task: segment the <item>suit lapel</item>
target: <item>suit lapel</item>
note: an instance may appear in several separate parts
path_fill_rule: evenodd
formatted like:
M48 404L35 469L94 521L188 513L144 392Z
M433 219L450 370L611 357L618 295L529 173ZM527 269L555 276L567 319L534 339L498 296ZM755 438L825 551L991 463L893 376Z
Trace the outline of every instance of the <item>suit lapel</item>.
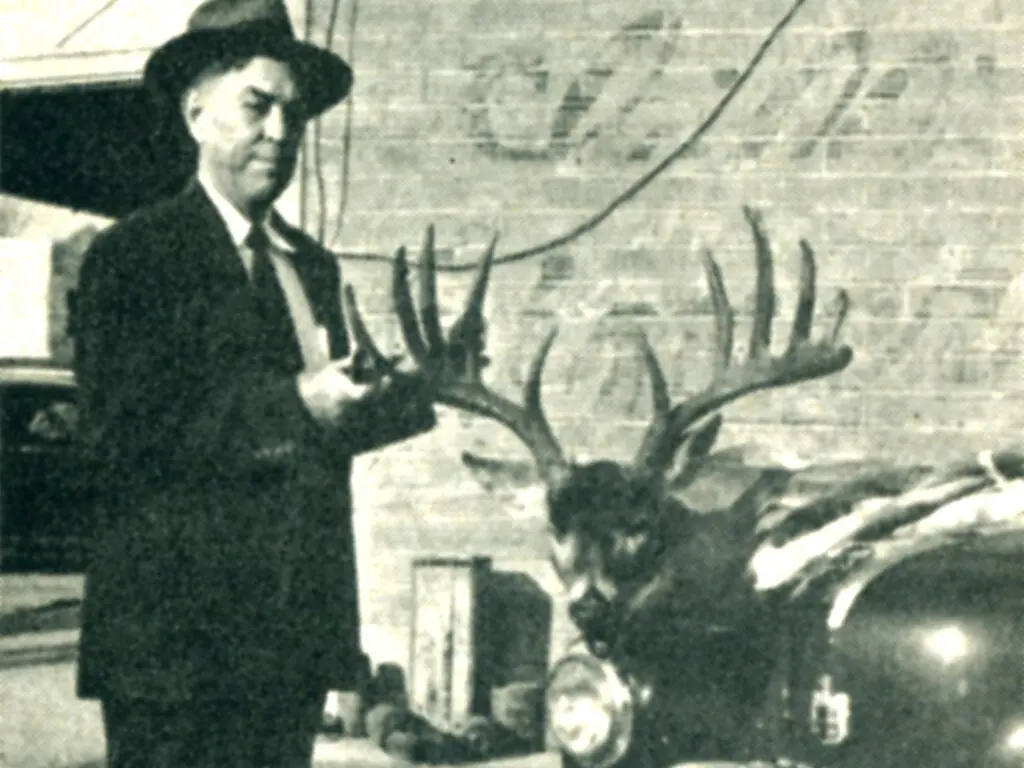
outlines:
M202 262L194 265L201 274L216 280L227 280L239 285L248 284L248 276L237 250L221 217L197 180L193 179L182 193L181 202L184 215L182 233L195 239L197 247L190 250L190 255Z
M291 261L310 304L316 323L328 331L331 357L337 359L348 356L349 344L345 323L341 308L340 276L336 264L326 252L316 249L311 241L278 217L274 219L275 229L293 246Z
M254 356L261 360L263 365L290 372L297 372L304 367L300 344L290 315L265 321L257 314L251 283L240 256L220 215L197 181L193 179L181 195L183 236L194 243L193 247L182 249L190 263L186 267L199 278L200 284L197 288L216 311L231 314L216 326L223 331L244 335L252 341L248 346Z

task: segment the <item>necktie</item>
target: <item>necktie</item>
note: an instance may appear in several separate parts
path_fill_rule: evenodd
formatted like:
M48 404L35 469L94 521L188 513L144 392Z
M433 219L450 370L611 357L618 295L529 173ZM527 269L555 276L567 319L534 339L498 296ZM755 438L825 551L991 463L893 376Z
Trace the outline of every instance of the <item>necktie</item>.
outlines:
M253 257L251 279L254 304L261 323L260 341L264 352L276 357L282 350L282 344L288 344L294 333L287 303L270 256L270 242L262 227L253 227L245 241Z

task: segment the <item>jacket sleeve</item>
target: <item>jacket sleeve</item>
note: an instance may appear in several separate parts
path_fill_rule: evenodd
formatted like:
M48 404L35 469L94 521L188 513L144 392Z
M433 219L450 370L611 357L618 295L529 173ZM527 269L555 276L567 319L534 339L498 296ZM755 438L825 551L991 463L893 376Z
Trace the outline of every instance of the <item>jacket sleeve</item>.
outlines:
M303 406L294 376L241 365L230 355L216 355L194 340L200 331L181 322L182 300L174 298L175 287L162 278L158 259L142 258L128 245L130 239L111 232L97 239L83 261L77 293L75 370L82 404L82 445L99 470L132 475L112 480L136 483L148 477L160 486L185 475L193 479L204 474L240 476L286 460L301 444L319 440L319 428Z
M370 452L411 438L429 431L436 425L436 415L431 401L427 398L421 381L416 377L397 374L392 381L392 385L382 397L356 416L342 424L337 433L338 446L344 452L354 455Z

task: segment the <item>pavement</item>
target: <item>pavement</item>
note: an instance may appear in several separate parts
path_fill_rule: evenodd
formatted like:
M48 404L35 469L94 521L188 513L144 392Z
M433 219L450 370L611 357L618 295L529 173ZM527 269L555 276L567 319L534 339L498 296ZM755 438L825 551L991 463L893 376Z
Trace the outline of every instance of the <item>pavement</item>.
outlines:
M52 579L23 582L15 577L0 577L0 768L104 768L104 740L98 703L78 700L74 694L78 636L77 622L69 620L80 587L75 580ZM318 741L314 764L319 768L380 768L408 765L365 740L324 737ZM67 606L52 613L42 627L15 627L10 620L21 609L55 604ZM488 768L559 768L561 762L555 754L485 762Z
M73 650L55 646L48 654L37 653L33 663L24 654L10 653L11 649L0 646L0 765L4 768L104 768L104 746L99 708L94 702L80 701L74 695L75 668ZM318 742L314 765L324 768L383 768L408 764L390 756L368 740L323 737ZM558 756L545 754L513 759L489 761L485 765L492 768L559 768ZM19 656L18 663L9 664Z

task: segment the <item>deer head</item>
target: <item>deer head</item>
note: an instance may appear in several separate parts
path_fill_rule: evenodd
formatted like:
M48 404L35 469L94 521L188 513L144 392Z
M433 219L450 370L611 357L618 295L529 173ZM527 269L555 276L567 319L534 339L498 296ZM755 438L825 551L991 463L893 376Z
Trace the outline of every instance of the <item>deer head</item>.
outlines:
M697 477L710 455L722 423L721 408L747 394L821 378L840 371L852 361L852 349L836 343L850 303L844 290L837 293L832 326L819 341L811 338L815 301L815 255L807 241L800 241L802 264L798 302L787 346L780 355L771 351L775 295L772 252L758 213L746 207L743 211L753 234L756 258L756 285L753 327L745 359L733 361L734 317L717 262L708 251L702 255L715 319L714 370L706 388L675 404L656 354L643 333L637 336L652 387L653 417L632 463L601 460L577 464L566 457L545 416L541 402L541 381L544 364L557 332L552 329L533 358L521 405L486 387L481 374L485 365L483 303L495 248L493 240L483 258L466 307L445 338L437 313L433 228L428 230L420 266L421 305L418 318L409 287L405 250L400 248L394 262L393 299L406 345L420 372L432 381L437 402L493 419L514 432L531 451L537 475L545 487L553 566L569 592L571 617L585 632L596 629L609 615L609 605L630 612L667 584L684 581L699 590L730 578L752 552L754 520L716 522L713 532L701 524L674 493ZM353 291L346 289L356 343L384 364L358 315ZM515 474L525 483L528 476L503 463L464 454L464 461L475 473Z

